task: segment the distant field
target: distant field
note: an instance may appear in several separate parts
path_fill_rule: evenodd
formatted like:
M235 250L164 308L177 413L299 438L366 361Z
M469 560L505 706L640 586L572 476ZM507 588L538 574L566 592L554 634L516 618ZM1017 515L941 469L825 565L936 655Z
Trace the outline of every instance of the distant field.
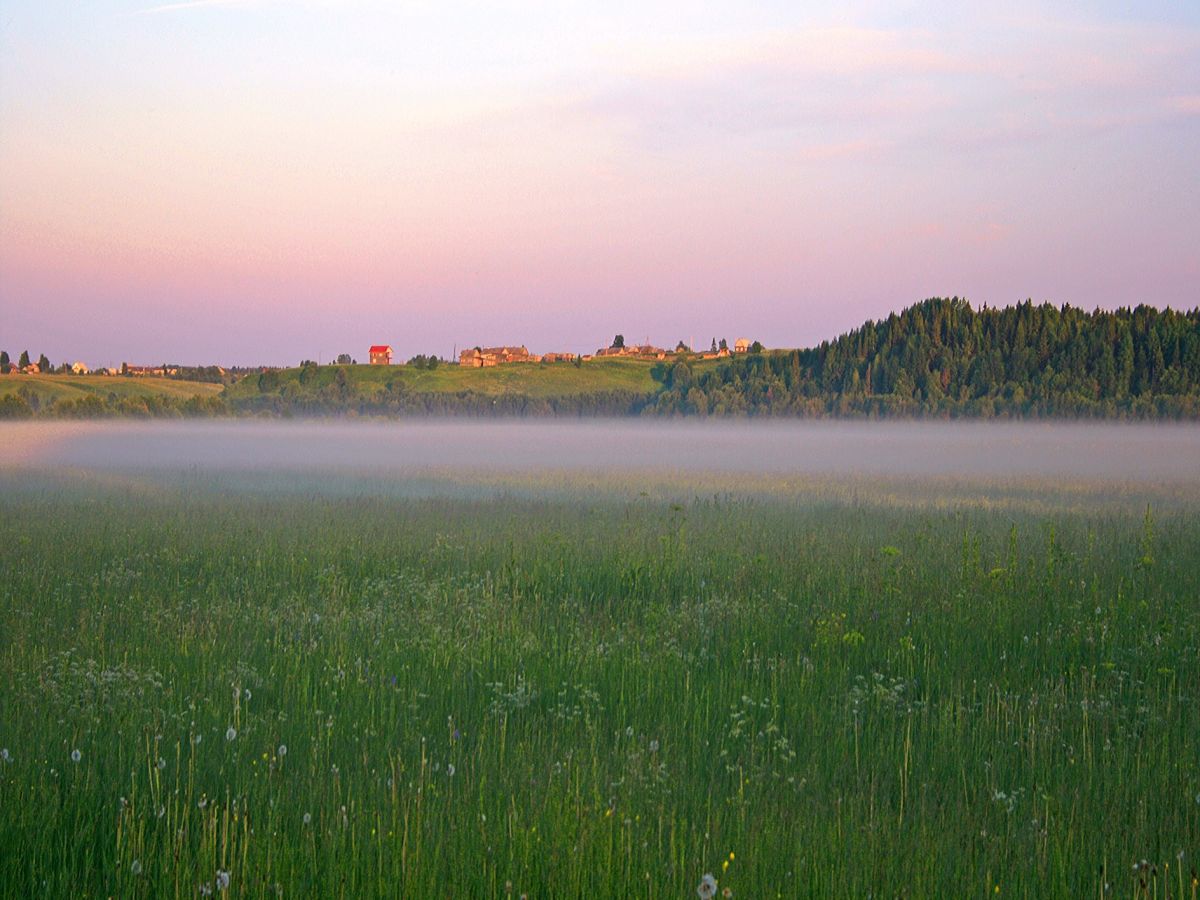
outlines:
M221 392L222 386L218 384L175 380L165 378L149 377L48 375L0 376L0 397L18 393L24 388L43 401L69 401L91 396L106 398L111 394L128 398L163 397L174 399L185 399L196 396L214 396Z

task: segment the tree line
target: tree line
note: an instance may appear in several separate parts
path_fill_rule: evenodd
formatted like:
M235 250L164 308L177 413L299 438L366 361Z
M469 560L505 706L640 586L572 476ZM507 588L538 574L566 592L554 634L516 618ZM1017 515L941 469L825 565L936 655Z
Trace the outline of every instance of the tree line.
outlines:
M1068 306L1021 304L1011 307L974 309L962 298L934 298L858 328L812 349L750 354L725 361L714 367L698 367L686 362L660 363L653 372L662 388L645 412L670 415L852 416L1200 418L1200 309L1184 313L1145 306L1088 312Z

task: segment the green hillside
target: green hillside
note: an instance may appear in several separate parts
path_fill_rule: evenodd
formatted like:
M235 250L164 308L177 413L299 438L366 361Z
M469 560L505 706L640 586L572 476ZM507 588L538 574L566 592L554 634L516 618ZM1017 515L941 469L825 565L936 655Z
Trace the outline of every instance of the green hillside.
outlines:
M39 374L0 376L0 417L22 417L35 414L86 417L108 415L153 415L180 414L205 410L212 412L222 409L220 384L187 381L156 377Z
M410 413L618 414L637 412L659 388L652 375L653 363L641 360L607 359L582 363L510 364L482 369L443 364L431 369L402 366L309 366L248 376L226 390L225 399L233 410L244 412L311 413L350 411L367 414Z

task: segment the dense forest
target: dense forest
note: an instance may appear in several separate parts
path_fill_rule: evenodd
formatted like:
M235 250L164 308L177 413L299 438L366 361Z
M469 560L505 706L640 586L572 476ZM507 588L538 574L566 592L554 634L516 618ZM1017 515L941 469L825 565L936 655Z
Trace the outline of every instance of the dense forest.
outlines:
M931 299L809 349L752 352L714 361L687 353L654 365L644 389L614 389L599 367L580 384L553 376L552 391L526 392L534 380L518 380L501 394L461 388L415 389L399 377L369 386L348 377L346 368L305 365L298 370L253 372L224 394L193 398L93 396L57 402L42 400L25 388L0 398L0 418L137 416L182 417L225 415L306 416L351 415L380 416L646 416L1079 418L1200 419L1200 308L1184 313L1144 306L1097 312L1028 302L1013 307L973 309L964 299Z
M1076 308L1026 303L1002 309L973 309L964 299L931 299L810 349L747 354L706 369L683 362L659 364L654 375L663 388L643 412L654 414L801 416L850 416L1200 418L1200 309L1182 313L1145 306L1089 313Z

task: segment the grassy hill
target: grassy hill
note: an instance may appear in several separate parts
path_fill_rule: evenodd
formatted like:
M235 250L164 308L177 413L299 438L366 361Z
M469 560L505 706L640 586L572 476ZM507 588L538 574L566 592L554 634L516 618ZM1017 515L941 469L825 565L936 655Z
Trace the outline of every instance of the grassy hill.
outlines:
M219 384L178 380L157 377L87 376L41 374L0 376L0 417L22 417L38 413L84 417L108 415L159 415L192 412L216 412L224 408L220 398L223 387Z
M232 410L244 412L316 413L334 411L372 413L427 413L464 412L469 414L514 413L518 414L623 413L637 412L659 387L650 372L654 364L644 360L610 359L582 363L510 364L481 370L443 364L432 370L406 366L314 366L261 373L247 377L226 389L224 397Z
M0 377L0 397L25 391L47 401L75 400L92 395L107 398L110 394L119 397L166 397L174 399L185 399L197 396L213 396L221 393L221 384L185 381L154 377L47 375L22 375Z
M434 369L419 369L409 366L328 366L288 369L262 376L248 376L226 391L228 399L236 400L265 392L299 391L310 394L345 382L359 396L383 395L389 391L404 390L419 393L457 393L467 391L490 396L513 394L539 397L607 391L651 392L656 388L650 373L652 363L646 360L590 360L578 367L570 363L534 364L510 364L482 369L443 364Z

